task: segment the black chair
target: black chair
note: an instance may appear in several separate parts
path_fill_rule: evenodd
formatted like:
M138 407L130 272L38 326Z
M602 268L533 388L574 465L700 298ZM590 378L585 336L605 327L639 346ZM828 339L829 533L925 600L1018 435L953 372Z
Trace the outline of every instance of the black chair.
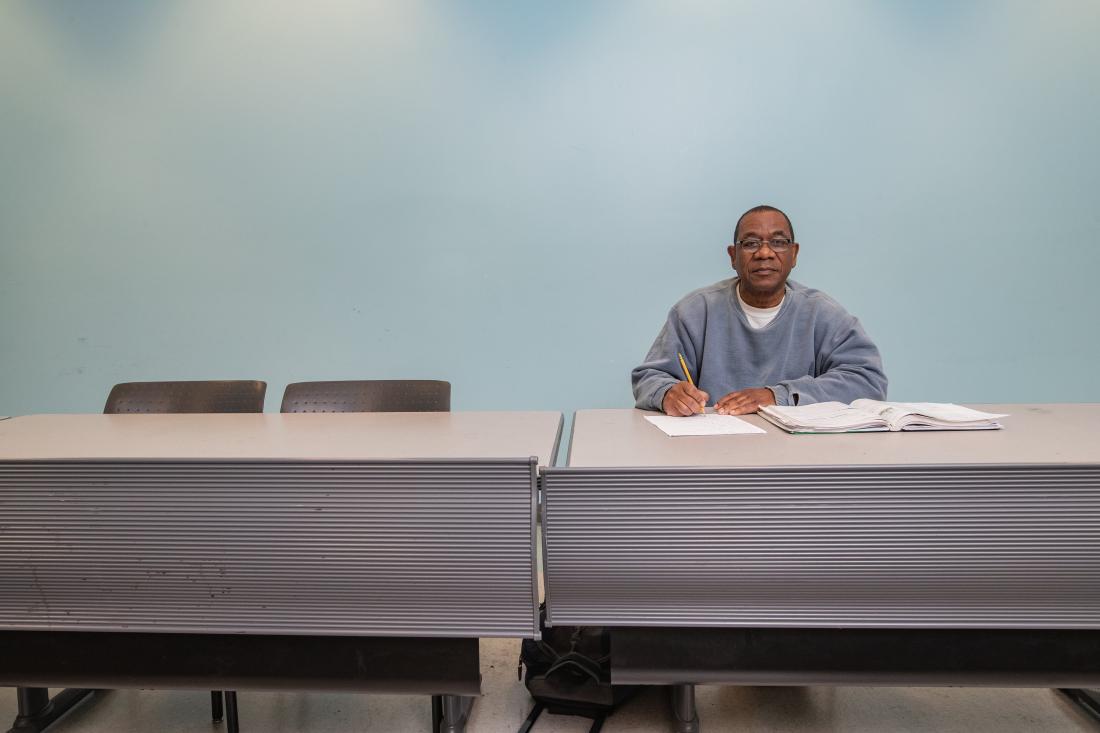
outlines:
M134 382L116 384L110 392L103 410L104 414L147 413L259 413L263 411L266 383L262 381L242 380L190 381ZM42 730L92 691L84 689L67 689L50 700L47 688L18 688L19 716L14 727L18 730L22 724L32 730ZM228 708L228 733L238 733L237 707L235 692L226 692L224 709L221 691L211 691L213 722L220 722Z
M450 411L451 386L449 382L434 380L351 380L343 381L300 382L286 385L280 412L285 413L338 412L429 412Z
M108 396L104 410L104 414L143 413L258 413L263 411L266 383L261 381L228 380L224 381L182 381L121 383L114 386Z

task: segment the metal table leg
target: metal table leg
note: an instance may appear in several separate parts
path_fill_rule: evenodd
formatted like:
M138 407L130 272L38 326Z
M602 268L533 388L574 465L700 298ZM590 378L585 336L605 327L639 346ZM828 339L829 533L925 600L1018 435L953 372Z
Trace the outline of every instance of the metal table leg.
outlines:
M227 733L239 733L237 697L236 691L225 691L225 700L227 729Z
M690 684L678 684L672 686L673 733L699 733L700 725L695 704L694 685Z
M475 698L455 695L443 695L441 700L442 718L439 729L439 733L464 733L469 714L473 705Z
M1097 691L1091 690L1072 688L1060 688L1058 691L1064 695L1072 702L1081 708L1095 720L1100 723L1100 695Z
M18 713L8 733L40 733L92 693L92 689L75 688L65 689L51 699L47 688L30 688L18 687L17 691Z
M442 695L431 695L431 702L432 715L431 724L431 733L439 733L442 721Z

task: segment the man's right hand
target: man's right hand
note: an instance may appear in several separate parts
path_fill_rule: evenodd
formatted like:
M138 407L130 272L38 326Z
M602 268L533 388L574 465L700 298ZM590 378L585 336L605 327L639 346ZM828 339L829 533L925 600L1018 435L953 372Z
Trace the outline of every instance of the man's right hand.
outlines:
M666 393L663 399L662 406L665 413L672 416L689 416L702 412L709 397L707 393L700 390L686 381L681 381L672 386Z

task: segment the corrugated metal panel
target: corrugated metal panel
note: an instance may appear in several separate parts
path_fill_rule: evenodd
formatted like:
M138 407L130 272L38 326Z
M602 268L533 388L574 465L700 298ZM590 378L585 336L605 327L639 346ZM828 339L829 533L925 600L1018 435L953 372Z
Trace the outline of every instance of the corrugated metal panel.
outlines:
M1100 628L1100 466L1037 466L886 466L732 469L547 469L544 474L544 547L550 623L637 626Z
M324 462L0 462L0 628L21 629L464 637L528 637L538 634L534 540L536 460Z

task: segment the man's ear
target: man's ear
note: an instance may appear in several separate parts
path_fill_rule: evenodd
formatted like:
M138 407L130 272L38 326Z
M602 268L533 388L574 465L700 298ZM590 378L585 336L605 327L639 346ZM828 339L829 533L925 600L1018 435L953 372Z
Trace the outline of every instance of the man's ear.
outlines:
M793 269L797 263L797 257L799 249L799 245L797 242L793 242L791 248L792 255L791 266Z
M727 252L730 258L731 265L736 272L737 266L735 254L736 250L736 246L732 244L727 247Z

